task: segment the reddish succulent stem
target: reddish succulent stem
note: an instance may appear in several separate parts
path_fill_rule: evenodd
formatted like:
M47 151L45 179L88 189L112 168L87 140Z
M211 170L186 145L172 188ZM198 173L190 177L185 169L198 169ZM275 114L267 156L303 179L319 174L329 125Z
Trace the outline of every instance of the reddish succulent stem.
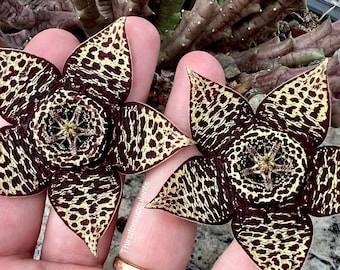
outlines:
M241 84L249 86L253 89L257 89L257 92L265 94L269 92L273 89L299 74L304 72L311 67L289 68L284 66L280 66L270 70L264 70L254 73L250 74L242 73L240 77ZM340 127L340 79L340 65L339 56L336 52L329 60L327 71L329 87L331 95L332 112L331 125L334 127Z

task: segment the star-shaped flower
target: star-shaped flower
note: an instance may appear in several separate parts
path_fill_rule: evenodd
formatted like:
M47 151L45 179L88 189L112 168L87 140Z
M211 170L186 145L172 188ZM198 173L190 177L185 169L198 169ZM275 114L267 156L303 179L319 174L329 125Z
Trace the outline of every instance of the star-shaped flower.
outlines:
M320 65L300 75L269 93L254 113L246 100L232 89L210 81L191 70L188 71L191 82L190 123L193 137L203 156L195 156L183 163L165 184L154 200L147 207L163 209L179 216L193 221L210 224L222 224L232 220L232 229L237 240L261 269L301 269L311 243L312 233L312 224L308 215L323 216L340 213L340 148L334 146L320 147L328 130L330 119L330 99L326 74L327 60Z
M141 103L123 103L130 91L132 69L128 41L125 32L125 18L121 18L76 48L65 64L63 74L59 73L55 66L43 59L24 52L11 49L0 49L0 111L3 118L12 125L0 129L0 194L10 196L24 196L40 192L49 186L49 198L54 208L66 224L86 242L92 252L96 254L97 244L115 213L121 197L122 185L118 172L127 174L145 171L168 157L180 148L192 144L192 140L186 137L162 115L153 109Z

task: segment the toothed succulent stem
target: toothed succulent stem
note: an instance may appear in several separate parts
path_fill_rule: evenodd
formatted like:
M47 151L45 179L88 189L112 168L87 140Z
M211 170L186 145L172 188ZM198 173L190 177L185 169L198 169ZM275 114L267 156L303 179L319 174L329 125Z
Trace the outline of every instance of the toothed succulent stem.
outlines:
M298 49L295 47L296 42L294 39L290 38L281 42L277 39L271 40L267 42L245 51L240 52L236 51L231 52L231 56L232 56L238 68L244 72L250 73L265 69L271 69L276 67L280 65L285 66L292 67L296 66L305 65L313 61L322 59L325 57L324 48L314 48L316 47L307 48L309 47Z
M183 5L185 1L183 0L177 0L173 1L169 0L162 0L160 6L159 11L155 20L154 23L162 35L164 35L172 31L176 28L180 21L182 9Z
M101 6L106 2L108 7L112 7L111 8L106 10L107 12L111 12L113 15L114 19L118 19L119 17L124 16L136 15L146 17L151 16L153 13L149 7L148 6L148 0L102 0L98 3L98 7L101 11Z
M164 67L173 65L177 61L179 57L189 51L204 48L218 42L218 47L227 51L234 48L242 49L246 49L260 36L265 36L275 32L277 21L293 11L304 8L304 1L284 1L280 0L268 2L259 0L252 1L246 0L238 0L219 2L215 0L207 1L197 0L191 10L183 12L182 20L174 32L172 36L166 37L162 44L159 64Z
M30 9L23 6L18 2L14 0L5 0L0 2L0 22L8 25L11 27L19 29L25 29L33 27L36 22L36 17L33 10Z
M173 34L173 35L167 37L162 43L160 55L160 65L166 65L175 61L191 47L193 46L193 41L201 34L203 30L211 21L218 11L219 7L216 1L197 0L193 7L190 11L184 11L182 15L182 19L180 23Z
M77 18L85 32L89 37L99 31L108 24L108 22L99 12L95 0L90 0L86 1L82 0L72 0Z

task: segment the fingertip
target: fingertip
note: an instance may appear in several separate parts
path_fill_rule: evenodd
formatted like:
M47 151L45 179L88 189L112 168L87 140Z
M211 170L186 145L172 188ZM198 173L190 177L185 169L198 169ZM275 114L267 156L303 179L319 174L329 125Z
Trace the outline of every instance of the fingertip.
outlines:
M188 53L184 56L182 58L178 64L177 70L180 72L186 71L187 67L198 73L202 76L220 84L225 84L225 76L224 71L221 65L216 58L212 55L206 52L202 51L193 51Z
M80 43L76 37L71 33L65 30L61 29L54 28L50 28L39 33L31 39L24 49L24 51L43 58L55 65L61 73L66 60L73 51Z
M127 101L133 101L146 102L154 75L158 59L160 44L160 37L158 31L151 23L144 19L139 17L132 16L127 18L125 28L130 48L132 68L132 84L130 93L126 100Z
M239 243L235 240L233 240L226 250L224 252L215 263L212 269L213 270L222 270L226 269L231 270L241 270L245 269L250 270L258 270L260 269L253 261L244 250Z

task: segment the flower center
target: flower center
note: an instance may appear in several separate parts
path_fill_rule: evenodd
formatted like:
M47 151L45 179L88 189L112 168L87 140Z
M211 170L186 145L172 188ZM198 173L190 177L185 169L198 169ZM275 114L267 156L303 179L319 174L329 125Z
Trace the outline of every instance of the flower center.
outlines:
M61 127L62 135L64 137L69 137L73 138L77 135L78 131L77 125L75 123L68 121L64 121L64 122Z
M266 190L271 192L273 189L273 180L272 178L273 174L278 174L282 172L288 172L292 170L291 164L278 164L275 158L278 154L280 148L281 142L276 141L269 152L262 155L253 147L249 145L246 146L247 151L251 156L255 164L251 167L243 169L241 173L246 177L252 174L256 174L261 176Z
M256 127L246 132L233 142L226 153L228 160L226 164L226 170L231 181L231 183L237 194L252 203L277 203L293 199L299 191L305 180L305 172L307 165L307 160L305 152L300 144L286 134L263 127Z
M104 151L106 143L107 125L106 121L107 117L102 107L91 99L76 92L64 90L58 91L53 95L44 100L35 114L31 127L34 132L34 139L37 145L38 150L52 165L56 165L62 167L68 167L84 165L88 164L97 160L101 157Z
M79 150L83 150L87 147L86 145L91 139L95 135L93 125L91 121L89 121L91 118L91 111L86 110L80 102L74 104L66 104L49 112L49 117L47 120L46 132L48 135L48 141L61 151L69 151L75 156Z

